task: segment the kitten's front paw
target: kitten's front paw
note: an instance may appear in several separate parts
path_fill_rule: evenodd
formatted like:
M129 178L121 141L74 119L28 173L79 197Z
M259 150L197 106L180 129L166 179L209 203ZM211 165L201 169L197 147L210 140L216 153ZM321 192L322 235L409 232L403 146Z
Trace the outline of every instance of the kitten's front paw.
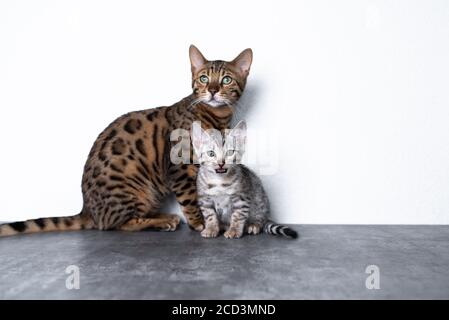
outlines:
M249 235L250 234L256 235L259 234L261 231L261 226L256 224L250 224L248 227L247 231Z
M242 236L242 232L241 232L238 230L233 228L229 228L224 234L225 237L229 239L238 238L240 238Z
M201 233L202 237L207 238L213 238L217 237L219 233L219 229L217 228L205 228Z

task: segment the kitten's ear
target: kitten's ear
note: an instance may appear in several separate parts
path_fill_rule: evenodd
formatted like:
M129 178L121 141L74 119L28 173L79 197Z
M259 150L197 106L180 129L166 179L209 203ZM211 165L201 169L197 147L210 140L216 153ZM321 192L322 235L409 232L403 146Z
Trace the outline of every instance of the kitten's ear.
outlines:
M199 122L195 121L192 124L191 135L192 145L195 153L199 158L201 155L203 149L204 151L204 146L209 147L216 144L216 143L212 137L207 131L203 130Z
M237 123L237 125L230 131L230 135L244 137L246 137L247 127L246 122L243 120L242 120Z
M235 65L244 77L248 76L252 62L253 56L252 50L249 48L247 48L238 55L231 63Z
M199 49L194 46L195 45L190 45L189 50L189 54L191 65L191 69L193 74L197 73L208 61L207 61L199 50Z
M203 143L203 134L205 134L204 130L202 129L200 124L199 124L195 120L192 125L191 135L192 143L193 148L195 153L198 157L201 155L201 150Z
M240 150L244 150L245 148L246 137L247 131L247 126L245 121L241 120L233 129L231 129L228 135L228 139L232 139L228 142L233 144L235 149Z

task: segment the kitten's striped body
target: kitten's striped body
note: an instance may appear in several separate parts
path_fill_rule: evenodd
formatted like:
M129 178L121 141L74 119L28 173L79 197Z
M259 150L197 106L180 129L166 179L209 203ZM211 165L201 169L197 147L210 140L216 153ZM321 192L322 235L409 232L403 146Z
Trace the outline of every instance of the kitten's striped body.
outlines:
M225 231L225 236L229 238L240 238L244 233L253 234L257 234L263 232L274 235L280 235L291 238L297 238L296 232L290 228L273 222L269 220L270 212L269 200L259 178L248 168L243 165L239 164L229 167L227 174L219 174L200 168L197 181L199 203L205 222L205 230L201 233L206 237L212 237L217 236L219 230Z
M169 159L170 149L175 142L170 142L170 134L173 130L181 128L190 130L193 121L201 121L203 128L216 128L220 130L228 127L233 113L233 105L238 99L245 85L249 66L243 74L241 56L245 51L232 62L214 61L208 62L193 45L190 50L194 93L181 101L171 106L132 112L124 115L115 120L99 135L90 152L85 166L82 180L83 208L80 214L72 217L60 217L39 219L0 225L0 236L44 231L92 229L108 230L115 229L134 231L152 228L170 231L175 230L181 219L176 215L158 213L158 209L166 196L173 191L190 227L199 231L203 229L203 221L197 205L196 178L198 168L192 164L173 165ZM216 81L230 74L236 79L231 84L224 86ZM209 74L212 80L206 84L198 82L198 78L204 74Z

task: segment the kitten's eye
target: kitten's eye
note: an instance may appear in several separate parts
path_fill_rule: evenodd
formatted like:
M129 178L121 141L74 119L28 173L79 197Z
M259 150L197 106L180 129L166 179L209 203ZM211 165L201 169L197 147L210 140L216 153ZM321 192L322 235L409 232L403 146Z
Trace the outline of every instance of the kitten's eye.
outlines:
M229 76L225 76L224 78L223 76L222 83L222 84L227 85L231 83L232 82L232 78Z
M211 150L207 152L207 155L210 157L215 157L215 152Z
M227 157L231 157L233 154L234 156L235 150L227 150L226 155Z
M199 79L201 83L206 84L209 82L209 78L205 75L201 75Z

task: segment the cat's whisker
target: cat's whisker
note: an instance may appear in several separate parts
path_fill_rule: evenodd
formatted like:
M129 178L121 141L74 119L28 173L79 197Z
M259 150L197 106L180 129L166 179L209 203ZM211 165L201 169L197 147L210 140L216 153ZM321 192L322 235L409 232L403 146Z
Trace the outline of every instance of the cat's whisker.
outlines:
M191 102L187 108L189 111L192 110L193 107L202 101L202 98L200 97L196 99Z

